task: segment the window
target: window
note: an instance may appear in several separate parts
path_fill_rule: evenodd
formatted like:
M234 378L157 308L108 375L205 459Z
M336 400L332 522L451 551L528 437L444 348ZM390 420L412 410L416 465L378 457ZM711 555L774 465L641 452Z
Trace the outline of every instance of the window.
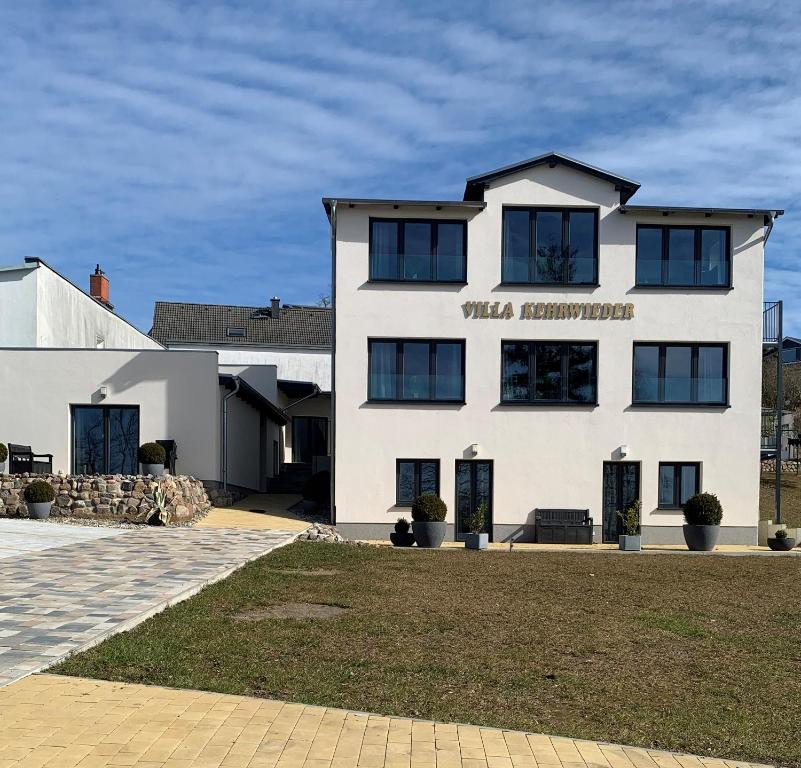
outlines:
M574 284L596 284L598 279L598 242L597 238L598 218L597 209L554 209L506 208L503 212L502 283Z
M376 340L368 340L369 373L368 400L376 401L464 402L465 345L463 340Z
M633 369L633 403L638 404L669 404L726 405L728 396L727 363L727 349L725 344L696 344L682 343L670 344L648 343L635 343Z
M72 470L74 474L137 474L138 469L137 452L139 444L139 406L83 406L75 405L71 407L72 417Z
M443 282L466 282L466 221L391 219L370 219L370 280L378 281Z
M716 287L730 288L730 229L726 227L665 226L639 225L637 229L636 282L637 286Z
M596 342L506 341L502 343L502 366L501 403L597 404L597 346Z
M689 498L699 492L700 463L659 463L658 508L681 508Z
M227 337L246 337L246 329L243 327L227 327Z
M411 506L415 498L424 493L430 493L439 495L439 474L440 464L438 459L398 459L396 463L396 506Z

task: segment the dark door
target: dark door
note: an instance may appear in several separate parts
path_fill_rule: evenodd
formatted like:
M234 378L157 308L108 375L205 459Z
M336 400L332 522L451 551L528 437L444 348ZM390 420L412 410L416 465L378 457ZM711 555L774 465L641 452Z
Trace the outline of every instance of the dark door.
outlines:
M72 470L74 474L138 474L137 451L139 440L139 406L72 406L72 433L73 437Z
M620 530L620 521L616 512L623 511L640 497L640 470L639 463L631 462L605 462L603 468L603 506L602 539L604 543L617 543Z
M465 535L470 532L468 520L476 508L484 502L487 506L487 513L485 521L484 532L489 533L492 541L492 507L493 485L493 461L479 460L456 460L456 494L456 540L463 540Z
M292 421L293 427L293 462L312 464L313 456L326 456L328 452L328 420L324 417L295 416Z

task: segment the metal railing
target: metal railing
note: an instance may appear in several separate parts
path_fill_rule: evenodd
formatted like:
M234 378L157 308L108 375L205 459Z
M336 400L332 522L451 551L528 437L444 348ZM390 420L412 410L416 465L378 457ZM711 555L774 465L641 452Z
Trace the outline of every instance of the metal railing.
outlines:
M782 301L763 301L763 344L777 344L781 342L782 328Z

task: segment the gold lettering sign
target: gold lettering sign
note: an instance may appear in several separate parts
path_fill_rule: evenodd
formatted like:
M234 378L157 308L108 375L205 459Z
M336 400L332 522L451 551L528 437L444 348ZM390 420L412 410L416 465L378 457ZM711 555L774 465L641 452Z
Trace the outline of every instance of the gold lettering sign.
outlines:
M627 320L634 318L634 305L630 303L583 303L525 302L520 305L520 310L516 314L512 302L466 301L462 306L465 319L510 319L514 317L527 320L544 319L548 320L561 319Z

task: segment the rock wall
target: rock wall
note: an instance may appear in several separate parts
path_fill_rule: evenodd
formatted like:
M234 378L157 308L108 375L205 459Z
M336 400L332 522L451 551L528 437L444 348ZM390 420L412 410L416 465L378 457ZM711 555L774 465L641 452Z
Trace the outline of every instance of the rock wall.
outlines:
M799 469L799 462L792 460L782 460L781 467L782 472L798 473ZM771 473L775 472L775 459L765 459L761 461L761 471Z
M97 475L64 476L58 475L0 475L0 517L28 517L23 494L25 486L35 480L46 480L53 485L56 495L51 511L51 516L69 516L79 518L97 518L136 522L143 522L154 506L154 493L159 486L163 492L166 507L172 513L171 522L184 522L209 509L210 503L202 482L191 477L166 475L160 478L144 476Z

